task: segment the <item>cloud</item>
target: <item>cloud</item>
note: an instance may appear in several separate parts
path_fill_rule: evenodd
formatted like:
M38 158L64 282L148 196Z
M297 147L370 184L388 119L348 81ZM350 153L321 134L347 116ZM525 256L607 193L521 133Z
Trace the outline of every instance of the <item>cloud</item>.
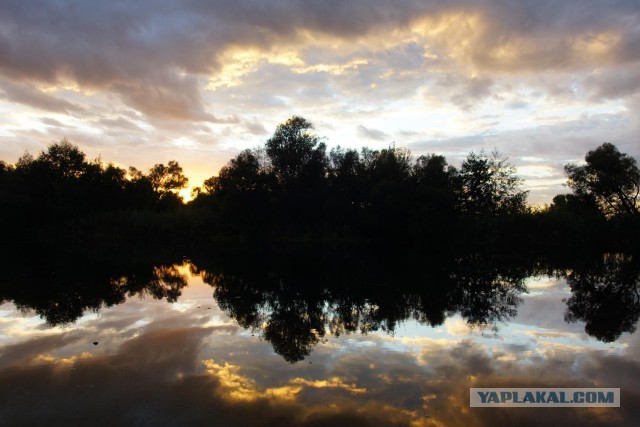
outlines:
M434 1L424 2L407 0L399 2L340 2L301 4L290 0L267 4L223 1L212 4L197 1L188 3L161 1L154 4L119 2L98 5L48 2L40 5L40 13L33 15L31 7L16 1L3 2L0 40L0 69L5 76L17 82L32 80L54 84L70 81L85 87L116 93L129 105L153 117L198 120L211 119L199 93L202 84L200 80L219 70L224 53L234 49L257 49L267 54L278 47L288 45L298 48L317 37L330 37L348 41L358 41L374 32L390 32L390 39L399 38L394 49L387 49L379 58L391 69L409 71L424 70L426 41L444 56L456 58L461 27L470 30L468 48L460 54L476 66L487 68L493 72L512 69L547 69L574 62L581 67L585 59L575 58L576 52L594 50L592 63L611 57L607 52L616 48L615 60L636 61L638 57L633 48L638 42L638 32L626 20L632 4L622 2L613 9L598 2L536 4L493 2L479 9L475 3ZM397 33L421 34L413 27L422 20L435 22L439 32L422 35L422 43L412 40L403 43ZM470 95L484 90L473 77L469 85Z
M252 122L248 122L244 123L244 126L247 131L252 134L257 135L264 135L268 134L268 131L263 124L262 124L258 122L254 121Z
M43 117L42 119L41 117L41 122L49 126L56 127L62 127L65 125L59 121L49 117Z
M0 366L13 366L19 364L29 363L33 359L42 354L52 350L61 348L76 342L81 338L78 334L59 334L42 337L28 340L24 342L5 346L0 357Z
M603 98L610 99L623 98L640 92L640 72L636 69L626 69L622 70L614 68L610 69L598 70L585 79L585 85L593 90L595 98Z
M61 98L59 98L25 85L16 84L7 79L0 78L0 88L4 93L0 95L0 99L4 98L5 100L30 106L40 110L63 113L80 112L84 110L81 107Z
M388 140L389 136L385 133L379 130L375 129L371 129L366 127L362 125L358 125L357 130L358 134L362 137L373 140L380 141Z
M143 130L140 127L131 121L121 116L116 118L103 118L98 120L97 123L101 126L103 126L107 129L114 129L121 130L129 132L138 132Z
M337 406L327 406L325 401L307 405L286 399L286 386L260 391L255 381L243 375L238 367L226 363L222 365L210 360L202 362L198 357L207 333L206 327L148 331L124 343L110 356L86 355L81 358L44 358L38 366L27 368L0 369L0 387L5 398L0 406L3 422L10 425L49 423L53 425L100 425L103 419L119 425L143 424L166 425L210 425L214 416L216 426L259 426L280 425L285 426L340 425L365 426L388 425L407 425L408 417L392 407L371 404L355 405L346 400ZM363 395L363 390L336 378L317 380L298 378L291 381L288 387L300 391L304 388L321 391L328 390Z
M474 104L482 100L490 95L493 84L492 80L488 78L482 78L474 77L466 80L462 83L462 87L459 92L456 93L451 96L451 102L457 105L464 110L468 110L473 108ZM444 85L448 85L446 82Z

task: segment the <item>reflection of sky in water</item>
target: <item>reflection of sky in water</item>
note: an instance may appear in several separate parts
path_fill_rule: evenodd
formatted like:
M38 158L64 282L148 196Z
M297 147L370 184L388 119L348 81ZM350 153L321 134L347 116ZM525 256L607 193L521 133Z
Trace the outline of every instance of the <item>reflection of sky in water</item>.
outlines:
M485 328L471 328L459 314L448 318L436 328L413 321L401 322L392 335L382 331L326 336L301 363L287 363L257 331L243 330L218 307L212 297L213 289L198 277L192 277L175 305L148 297L131 297L123 304L88 313L72 325L50 328L36 315L18 312L10 303L0 305L0 388L3 398L0 407L1 425L47 422L62 425L71 423L149 425L426 425L515 425L536 420L558 425L632 425L639 420L637 412L640 344L636 335L625 334L615 343L602 343L584 333L584 324L564 322L565 299L571 295L565 281L547 278L528 279L528 289L514 319ZM474 409L468 408L468 387L621 387L622 409Z

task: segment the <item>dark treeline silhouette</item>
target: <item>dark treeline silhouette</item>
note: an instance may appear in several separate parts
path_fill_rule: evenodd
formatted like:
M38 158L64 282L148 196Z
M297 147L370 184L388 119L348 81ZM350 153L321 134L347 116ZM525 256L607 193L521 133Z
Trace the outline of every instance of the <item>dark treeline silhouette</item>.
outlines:
M640 315L640 268L637 257L627 255L583 256L572 258L559 253L547 258L481 253L462 255L441 252L427 256L413 251L381 251L376 247L353 246L289 245L260 247L243 245L221 247L204 252L194 251L189 261L190 273L199 274L213 289L213 298L232 319L273 345L274 351L291 363L302 360L318 345L340 335L381 331L392 334L403 321L414 320L433 327L441 325L450 316L459 315L472 327L499 331L501 322L514 318L526 289L525 278L538 275L551 275L566 278L573 294L566 301L565 321L584 322L585 331L599 340L609 342L616 340L623 332L634 332ZM25 312L33 311L53 326L71 323L88 311L96 311L122 303L131 296L145 296L175 303L189 279L175 266L186 261L182 256L168 255L159 259L135 257L126 251L96 259L79 255L75 259L58 253L44 258L26 257L8 263L0 278L0 303L10 301Z
M0 219L3 225L3 241L8 246L23 243L31 250L37 250L41 245L53 247L57 250L63 247L62 242L71 245L78 240L78 247L101 241L109 242L116 235L127 236L132 229L138 234L130 234L144 239L145 235L156 237L168 234L168 230L184 222L174 220L164 221L184 208L182 200L175 192L186 185L187 181L179 164L171 160L168 165L156 164L146 174L132 167L127 171L112 164L105 164L98 160L89 161L77 147L64 140L50 146L35 158L26 152L13 166L2 162L0 166Z
M470 153L459 168L449 165L444 156L433 154L413 158L408 150L394 146L379 150L335 148L328 152L321 138L312 132L312 125L302 117L293 117L276 129L261 149L244 150L194 192L194 200L184 205L177 193L188 181L177 161L156 165L145 173L131 166L128 170L96 160L87 160L85 154L66 140L51 145L36 157L26 154L13 165L0 161L0 217L5 245L47 243L63 240L79 246L103 247L110 251L133 241L146 245L208 242L225 239L251 241L313 240L370 241L409 244L415 247L434 248L449 244L456 247L543 250L560 247L569 248L593 246L608 250L638 247L640 173L635 160L608 142L587 153L584 165L569 164L565 168L572 193L557 195L549 206L540 209L529 206L514 167L498 151Z

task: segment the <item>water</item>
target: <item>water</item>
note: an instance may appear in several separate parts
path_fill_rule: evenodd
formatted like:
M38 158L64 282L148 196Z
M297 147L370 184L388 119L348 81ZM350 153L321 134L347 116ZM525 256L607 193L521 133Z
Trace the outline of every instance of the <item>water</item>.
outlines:
M381 267L379 260L358 264L348 259L355 273L316 257L312 263L238 260L238 264L184 260L171 264L110 268L71 263L44 267L3 278L4 301L0 306L0 425L392 425L435 426L558 425L639 425L640 340L634 332L640 310L638 292L639 269L633 256L609 255L570 269L474 258L457 258L450 264L406 261ZM469 408L469 387L613 387L621 389L621 408Z

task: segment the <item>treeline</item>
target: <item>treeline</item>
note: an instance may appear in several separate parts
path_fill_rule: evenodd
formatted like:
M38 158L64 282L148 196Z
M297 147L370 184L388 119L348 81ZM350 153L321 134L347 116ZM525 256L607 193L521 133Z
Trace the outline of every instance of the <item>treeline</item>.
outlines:
M0 161L0 219L4 227L3 232L5 243L59 240L69 242L88 231L87 224L93 224L92 230L102 229L104 233L117 233L118 229L105 229L106 220L109 215L127 216L126 221L121 218L116 221L121 224L132 221L134 213L149 220L164 212L175 212L185 207L176 191L185 186L188 181L178 163L172 160L167 165L157 164L145 173L131 166L128 171L110 163L106 164L99 159L88 160L85 154L66 140L51 145L36 157L26 153L13 165Z
M593 245L611 247L635 245L638 239L640 173L635 160L607 142L586 154L584 166L569 164L565 168L571 193L556 196L550 206L535 209L528 204L515 168L499 152L470 153L459 168L449 165L444 156L434 154L413 158L408 150L393 146L382 150L333 148L330 152L306 119L294 116L275 130L262 148L243 151L194 192L194 199L186 205L176 193L188 184L179 163L157 164L146 172L133 168L125 169L97 160L87 160L85 154L66 140L53 144L36 157L26 154L14 165L0 162L0 213L7 239L14 241L36 236L55 236L92 244L136 239L145 242L207 241L219 239L266 240L332 240L394 242L433 248L447 245L545 247Z

